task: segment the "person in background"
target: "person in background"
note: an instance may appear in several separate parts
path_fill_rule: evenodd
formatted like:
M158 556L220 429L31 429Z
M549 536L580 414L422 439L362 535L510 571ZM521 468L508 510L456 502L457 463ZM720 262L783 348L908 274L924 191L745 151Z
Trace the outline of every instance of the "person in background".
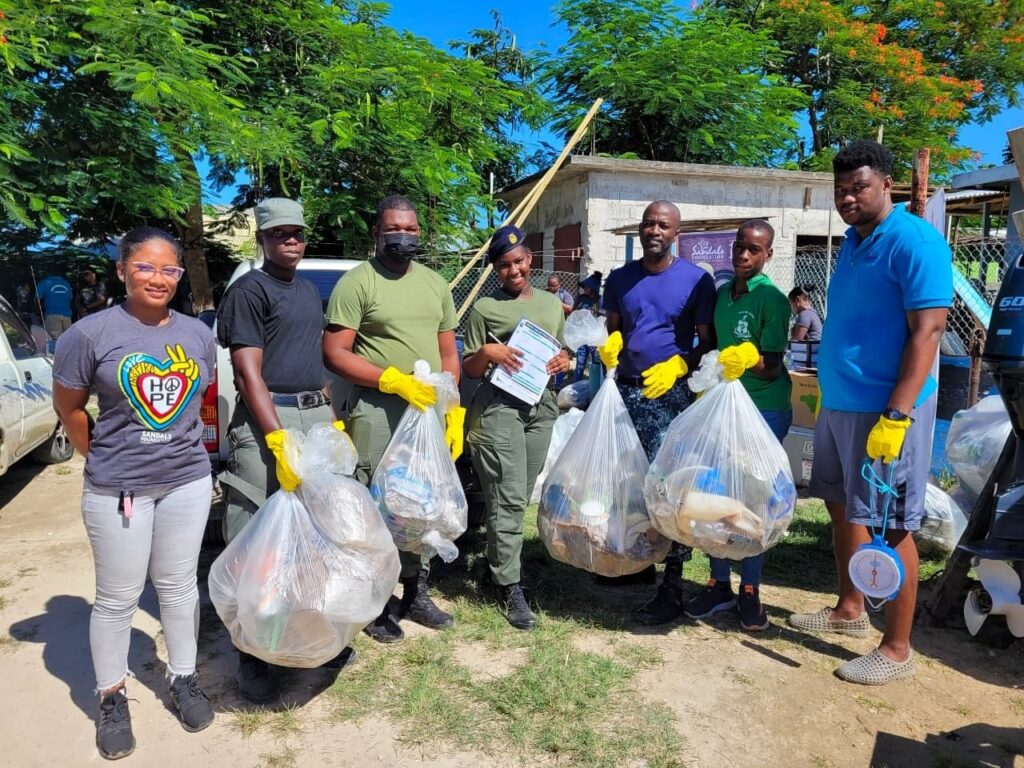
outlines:
M230 450L226 470L219 478L227 493L223 535L228 543L239 534L268 496L280 489L293 492L301 481L287 459L288 430L306 432L317 424L333 422L334 418L326 392L322 341L324 322L318 290L312 283L297 276L297 268L304 255L306 227L302 205L287 198L269 198L256 205L257 242L264 256L261 267L247 272L227 289L217 313L218 343L229 350L234 380L238 394L227 435ZM278 698L281 688L276 674L264 660L239 650L236 678L240 693L253 704L266 704ZM347 647L324 667L339 670L355 662L355 651Z
M715 347L714 319L715 289L713 278L701 268L672 254L680 221L679 209L669 201L654 201L645 208L638 230L643 257L611 272L605 289L604 306L607 315L608 341L597 351L606 368L617 368L617 384L648 459L653 461L671 421L695 399L685 380L690 370L698 365L702 356ZM682 613L682 565L690 557L691 549L675 542L666 560L664 576L655 596L634 613L638 623L650 625L667 623ZM645 575L653 580L655 573L653 566Z
M51 339L56 340L72 325L72 309L73 289L69 282L61 276L51 275L40 281L36 287L36 295L43 305L44 319L44 328Z
M575 309L589 309L596 314L600 311L601 305L600 296L603 273L596 271L579 283L579 294L575 301L574 306Z
M773 254L774 229L763 219L751 219L740 225L732 249L732 265L736 277L718 289L714 318L718 347L726 381L738 379L780 443L784 440L792 421L791 382L782 361L786 346L789 317L789 307L786 297L762 271ZM703 591L684 606L684 615L697 620L737 606L742 629L753 631L768 629L769 622L759 597L760 581L766 554L743 558L740 564L740 587L738 601L731 584L730 560L710 557L711 578Z
M337 283L328 302L324 360L329 369L353 383L348 402L349 431L359 455L355 478L368 485L408 405L423 410L437 402L435 389L412 376L415 361L426 360L432 372L444 371L452 374L458 384L461 371L455 332L458 323L453 298L447 283L437 273L413 259L419 250L420 227L415 207L407 197L393 194L379 203L372 235L376 243L375 256L346 273ZM398 621L405 618L432 629L445 629L453 624L452 616L438 607L428 594L429 558L400 550L402 597L393 614L390 603L365 632L380 643L400 642L405 635ZM454 406L445 416L446 437L453 461L461 455L464 443L465 408Z
M555 295L559 300L562 306L564 314L567 315L573 311L575 301L570 293L561 287L558 275L552 275L547 279L546 290L547 292Z
M196 667L199 603L197 565L212 498L210 463L202 441L201 399L214 374L216 351L212 332L201 322L168 309L182 272L180 246L170 234L155 228L141 228L128 232L120 241L117 274L128 290L126 302L112 310L82 319L60 337L54 357L54 406L74 446L85 458L82 512L95 563L96 594L88 636L101 706L95 741L102 757L113 760L131 754L135 746L125 685L133 617L148 576L156 589L168 659L167 668L171 702L186 732L204 730L215 718L211 703L198 685ZM93 390L98 394L99 415L92 431L86 405Z
M882 523L872 501L877 489L861 474L865 458L895 493L888 510L884 539L896 550L905 570L905 580L896 597L886 603L885 629L879 647L838 667L835 674L849 682L880 685L913 676L915 665L910 640L917 595L919 559L912 532L921 529L931 458L931 440L936 414L938 387L932 373L953 296L952 255L942 235L929 223L892 204L892 154L874 141L856 141L843 148L833 159L835 205L848 228L828 291L829 316L824 326L818 362L821 408L816 424L810 495L823 499L831 517L839 586L837 603L814 613L790 615L789 624L807 632L832 632L865 638L871 630L863 599L849 575L849 560L861 545L870 542L872 527Z
M75 300L77 315L79 319L102 310L107 306L107 290L104 281L99 280L95 268L89 266L82 272L82 283Z
M530 405L500 390L486 379L478 386L469 409L468 440L474 467L483 489L487 513L487 574L500 591L507 620L518 629L534 629L537 618L528 605L520 583L524 517L532 489L545 460L558 409L553 392L546 387L538 404ZM522 352L506 345L521 318L527 318L561 342L565 322L564 305L550 289L546 293L533 290L530 283L531 254L524 244L524 233L512 225L495 231L488 250L488 259L502 286L474 303L467 320L463 367L466 377L483 379L490 368L497 365L511 372L520 369ZM548 375L563 373L569 368L568 352L563 350L546 362Z
M822 321L816 309L812 305L810 293L816 288L812 285L795 286L789 293L788 297L792 313L796 318L789 338L794 341L821 342Z

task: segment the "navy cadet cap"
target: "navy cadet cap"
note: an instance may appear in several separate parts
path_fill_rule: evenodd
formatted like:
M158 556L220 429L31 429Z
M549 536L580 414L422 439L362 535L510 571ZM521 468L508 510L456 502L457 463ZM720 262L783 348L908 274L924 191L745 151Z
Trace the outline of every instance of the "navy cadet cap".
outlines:
M496 230L492 236L490 244L488 248L488 259L491 264L505 254L518 246L525 245L525 235L519 228L513 225L507 225Z

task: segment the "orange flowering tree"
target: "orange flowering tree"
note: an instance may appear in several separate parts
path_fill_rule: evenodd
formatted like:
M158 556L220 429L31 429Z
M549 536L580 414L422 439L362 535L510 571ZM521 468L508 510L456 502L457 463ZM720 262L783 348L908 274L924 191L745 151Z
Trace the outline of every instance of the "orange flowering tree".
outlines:
M811 141L800 143L797 154L801 167L826 169L834 152L849 140L875 136L882 128L885 144L892 149L905 176L916 148L930 147L932 173L942 178L978 157L958 142L958 130L967 123L989 118L1004 108L1020 104L1019 88L1024 82L1024 2L1016 0L712 0L705 5L726 10L734 20L768 32L785 52L780 58L764 62L766 73L781 75L789 83L805 90L811 98L806 112Z

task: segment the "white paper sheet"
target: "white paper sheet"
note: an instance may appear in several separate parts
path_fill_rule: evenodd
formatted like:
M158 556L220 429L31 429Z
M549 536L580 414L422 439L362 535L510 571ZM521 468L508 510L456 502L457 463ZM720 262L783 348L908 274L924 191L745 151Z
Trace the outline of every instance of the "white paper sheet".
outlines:
M491 376L491 383L516 398L531 405L538 403L550 378L546 368L548 361L560 351L561 345L554 337L526 318L521 318L506 345L523 353L520 370L511 374L497 366Z

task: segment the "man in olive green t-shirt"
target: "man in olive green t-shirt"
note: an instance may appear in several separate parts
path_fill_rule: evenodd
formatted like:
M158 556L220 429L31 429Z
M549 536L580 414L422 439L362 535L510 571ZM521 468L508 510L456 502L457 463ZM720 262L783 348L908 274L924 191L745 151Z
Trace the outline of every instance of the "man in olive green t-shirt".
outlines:
M344 274L333 290L325 313L328 325L324 337L324 354L326 367L354 384L347 404L349 433L360 456L355 478L367 486L408 404L424 410L436 402L434 389L412 377L413 364L421 359L429 363L432 371L447 371L459 381L460 367L455 336L457 321L452 294L443 279L430 269L412 261L419 248L420 227L414 205L404 196L387 196L379 205L372 233L376 243L375 257ZM400 641L404 635L398 621L403 617L432 628L450 627L454 619L434 604L427 593L429 562L412 553L401 551L403 596L392 616L390 605L366 631L374 640L387 643ZM457 406L446 414L446 435L454 460L462 451L465 409Z

